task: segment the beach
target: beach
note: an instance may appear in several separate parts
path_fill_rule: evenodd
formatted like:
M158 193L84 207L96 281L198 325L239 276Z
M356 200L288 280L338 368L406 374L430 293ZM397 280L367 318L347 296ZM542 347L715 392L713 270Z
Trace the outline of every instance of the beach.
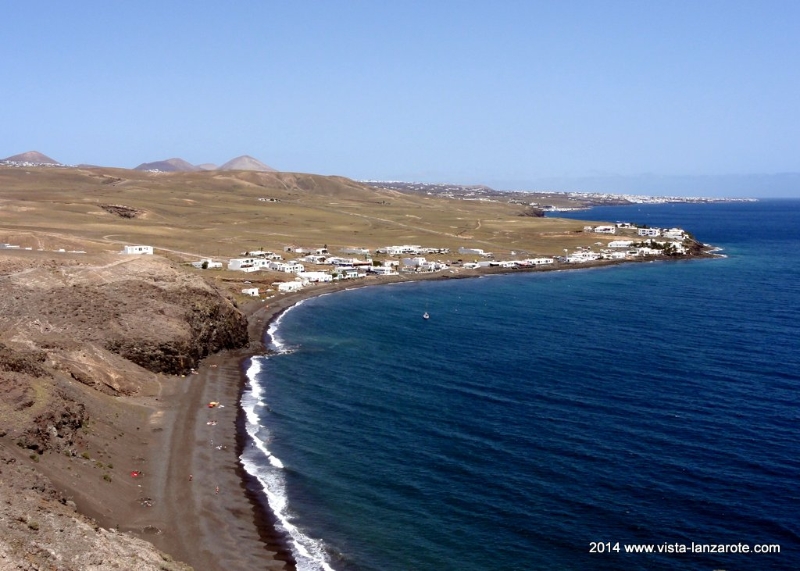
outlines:
M509 273L505 270L493 272L462 271L457 274L415 274L411 276L391 276L310 286L296 293L282 294L267 300L249 301L241 307L248 319L249 347L234 351L224 351L205 358L194 373L162 384L162 391L158 398L142 404L148 411L149 434L143 438L144 452L143 477L135 479L140 505L144 498L148 503L129 511L130 517L115 522L98 513L88 513L104 525L131 532L151 542L176 560L185 562L199 570L264 569L295 569L292 553L285 536L275 528L276 521L267 504L259 483L245 471L239 460L242 448L247 444L239 402L246 381L245 368L250 356L267 352L263 340L266 329L282 312L305 299L346 289L419 280L477 277L489 273Z
M332 284L319 285L264 301L249 302L242 309L248 317L250 346L241 350L221 352L205 358L195 372L171 383L162 382L162 392L156 401L148 401L150 436L145 439L143 475L136 479L139 499L147 499L144 509L129 510L130 516L115 524L98 513L90 514L103 525L117 525L120 531L129 531L141 536L177 560L185 562L200 570L216 571L239 569L291 570L295 567L291 551L283 535L276 531L274 517L269 510L258 483L245 472L239 461L242 446L246 445L239 400L245 382L244 365L251 355L267 351L262 342L266 328L280 313L304 299L353 287L352 283L339 282ZM395 277L370 280L369 285L409 280ZM425 278L442 277L431 274Z

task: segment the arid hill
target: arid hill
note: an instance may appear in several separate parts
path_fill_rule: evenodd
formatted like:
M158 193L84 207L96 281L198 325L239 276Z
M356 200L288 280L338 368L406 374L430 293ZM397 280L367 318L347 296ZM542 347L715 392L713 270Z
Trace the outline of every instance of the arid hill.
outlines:
M201 168L179 158L172 158L170 159L140 164L133 170L148 171L156 170L163 172L192 172L201 170Z
M218 170L225 171L239 170L244 171L277 172L273 168L268 166L254 158L247 155L243 155L229 161L218 167L212 164L206 163L199 165L194 165L180 158L175 158L153 162L140 164L133 170L146 171L175 172L188 172Z
M10 162L27 163L47 165L60 165L61 163L37 151L30 151L8 157L0 160Z
M274 168L268 166L254 158L248 155L244 155L233 159L223 164L217 169L222 171L231 170L259 171L262 172L276 172Z

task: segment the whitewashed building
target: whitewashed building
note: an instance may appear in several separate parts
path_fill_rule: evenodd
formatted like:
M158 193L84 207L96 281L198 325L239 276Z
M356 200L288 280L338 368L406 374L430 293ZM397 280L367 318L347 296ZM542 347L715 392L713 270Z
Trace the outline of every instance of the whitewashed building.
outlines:
M196 262L192 262L192 266L198 269L218 269L222 268L222 262L216 262L211 259L202 259Z
M306 271L297 273L298 277L305 282L318 283L324 283L329 282L333 279L331 274L327 272L316 271L304 272Z
M570 263L583 263L593 261L600 259L601 255L599 253L588 251L580 251L568 255L566 261Z
M268 265L268 269L275 271L286 273L292 273L296 274L305 271L305 267L301 264L297 262L286 262L270 261Z
M238 258L230 259L227 265L227 269L232 271L253 272L258 271L267 267L268 261L260 258L246 257L248 258Z
M391 266L373 266L368 270L377 275L398 275L398 272Z
M687 237L685 231L679 228L672 228L667 230L662 233L663 237L676 240L683 240Z
M250 296L257 297L259 296L259 288L245 288L241 290L242 294Z
M660 255L664 252L660 249L653 248L647 247L640 247L636 249L637 255L644 256L653 256Z
M277 282L272 284L279 292L283 293L287 293L296 292L302 290L303 286L302 282L298 281L293 281L291 282Z
M594 228L594 233L607 234L616 234L616 227L614 226L602 225L603 226L598 226Z

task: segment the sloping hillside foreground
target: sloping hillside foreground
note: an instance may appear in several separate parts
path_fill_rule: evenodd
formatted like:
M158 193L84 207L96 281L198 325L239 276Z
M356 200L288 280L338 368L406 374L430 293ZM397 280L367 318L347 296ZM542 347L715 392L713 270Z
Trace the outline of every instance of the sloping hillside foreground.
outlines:
M147 434L148 420L171 383L181 382L202 357L222 349L247 345L247 320L228 298L198 277L186 273L159 257L79 256L55 258L39 252L0 253L0 486L0 569L185 569L141 539L115 530L114 519L118 514L148 506L133 475L146 464L152 434ZM76 505L82 513L96 516L93 520L77 513Z

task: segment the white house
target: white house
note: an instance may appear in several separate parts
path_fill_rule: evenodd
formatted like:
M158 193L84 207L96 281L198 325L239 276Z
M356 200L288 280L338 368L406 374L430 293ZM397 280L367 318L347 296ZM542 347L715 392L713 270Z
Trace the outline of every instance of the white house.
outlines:
M382 248L376 250L377 253L383 253L395 256L405 254L419 254L424 250L418 245L402 245L400 246L389 246Z
M192 266L198 269L206 269L217 269L222 268L222 262L216 262L211 259L202 259L196 262L192 262Z
M359 274L358 270L352 267L338 267L336 271L340 274L338 279L353 279L366 276L363 274Z
M539 257L541 258L535 258L528 260L531 262L535 265L550 265L554 264L554 262L553 258Z
M380 275L399 275L392 266L374 266L370 268L370 272Z
M302 282L296 281L290 282L278 282L271 284L276 287L279 292L286 293L295 292L300 291L303 287Z
M300 261L317 265L325 264L328 259L326 255L309 254L298 259Z
M627 256L626 252L619 251L616 251L612 252L605 252L602 257L605 259L625 259Z
M661 228L637 228L637 235L642 236L657 237L661 235Z
M247 258L238 258L230 259L227 265L227 269L232 271L253 272L266 268L267 261L263 259L249 257Z
M416 257L412 258L402 258L402 262L405 267L418 267L427 263L426 259L423 257Z
M610 248L628 248L632 246L633 242L632 240L615 240L608 243L607 246Z
M664 254L662 250L653 248L645 247L640 247L636 249L637 255L646 256L652 256Z
M241 290L242 294L250 296L257 297L259 296L259 288L245 288Z
M302 280L306 282L323 283L332 281L332 276L330 273L317 271L309 272L300 272L296 275Z
M686 234L683 229L677 228L671 228L671 229L664 231L662 234L664 237L677 240L682 240L686 238Z
M583 263L600 259L600 254L595 252L587 251L579 251L571 254L567 257L566 261L570 263Z
M153 247L144 245L125 245L123 249L122 253L128 255L153 255Z
M268 267L270 270L287 273L292 273L296 274L305 271L304 265L296 262L287 262L269 261Z
M616 234L616 227L614 226L602 225L604 226L598 226L594 228L594 232L596 233L607 234Z

